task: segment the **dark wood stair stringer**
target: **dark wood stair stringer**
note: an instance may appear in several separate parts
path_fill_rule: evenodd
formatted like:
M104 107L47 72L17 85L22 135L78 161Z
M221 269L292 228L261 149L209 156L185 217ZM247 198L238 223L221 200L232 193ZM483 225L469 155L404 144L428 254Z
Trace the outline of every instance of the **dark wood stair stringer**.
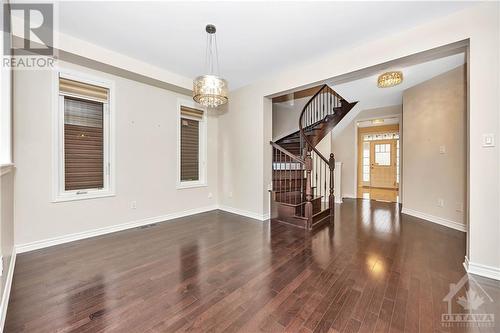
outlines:
M333 176L335 161L333 154L327 159L316 149L316 145L334 128L357 103L349 103L328 86L324 84L313 96L302 110L299 120L299 130L271 143L273 150L272 164L273 166L272 191L273 220L309 230L313 229L328 222L333 223L334 212L333 181Z

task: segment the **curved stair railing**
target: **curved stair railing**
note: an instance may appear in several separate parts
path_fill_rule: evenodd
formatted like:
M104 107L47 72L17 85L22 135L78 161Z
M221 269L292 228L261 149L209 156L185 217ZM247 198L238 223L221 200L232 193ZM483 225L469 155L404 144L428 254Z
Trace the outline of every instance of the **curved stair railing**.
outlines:
M334 176L335 160L333 152L326 158L317 147L320 141L337 125L356 103L349 103L325 84L314 94L303 108L299 118L299 131L277 141L277 143L271 142L273 149L273 199L280 204L278 208L278 215L281 215L280 221L303 227L310 230L326 221L333 223L334 215Z
M326 198L328 193L328 201L321 199L321 206L327 204L330 210L329 214L331 223L333 222L334 212L334 175L335 160L333 152L327 159L316 147L316 146L326 133L318 133L314 133L316 126L319 122L328 122L329 118L335 116L335 112L342 106L342 98L335 93L326 83L319 91L314 94L304 107L299 118L299 127L301 142L301 149L305 163L306 173L305 216L313 217L313 205L312 201L316 197ZM308 228L312 230L314 222L311 217L308 221Z

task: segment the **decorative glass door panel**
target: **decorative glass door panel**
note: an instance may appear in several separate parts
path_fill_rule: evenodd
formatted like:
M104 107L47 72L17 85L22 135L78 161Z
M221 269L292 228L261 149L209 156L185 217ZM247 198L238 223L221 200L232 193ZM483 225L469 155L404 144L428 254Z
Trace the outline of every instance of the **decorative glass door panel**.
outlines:
M391 188L397 188L397 148L395 139L389 140L379 140L370 142L370 184L372 187Z

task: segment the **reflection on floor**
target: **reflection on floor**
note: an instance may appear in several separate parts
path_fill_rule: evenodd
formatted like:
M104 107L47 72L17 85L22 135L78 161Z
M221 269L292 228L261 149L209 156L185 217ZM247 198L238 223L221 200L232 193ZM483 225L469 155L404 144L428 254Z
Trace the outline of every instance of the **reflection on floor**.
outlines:
M399 198L398 189L371 188L369 187L358 187L358 197L364 199L369 199L381 201L392 202L399 202Z
M443 313L472 313L458 301L466 300L465 287L458 290L449 301L443 300L449 293L451 285L468 278L463 267L466 239L464 233L401 214L397 204L358 199L345 199L335 210L335 223L308 234L297 228L278 223L263 222L221 211L214 211L182 218L144 228L138 228L78 241L18 255L15 270L5 332L231 332L414 332L429 333L480 332L478 327L464 328L457 326L464 323L442 322ZM476 313L493 314L495 319L500 317L500 287L495 283L476 278L471 286L482 302ZM498 332L497 327L480 328L481 332Z

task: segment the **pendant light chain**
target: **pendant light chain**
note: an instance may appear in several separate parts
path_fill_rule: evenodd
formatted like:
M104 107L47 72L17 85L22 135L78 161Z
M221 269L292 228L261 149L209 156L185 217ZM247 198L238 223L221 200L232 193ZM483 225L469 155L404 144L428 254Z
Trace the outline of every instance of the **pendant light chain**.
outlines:
M227 103L228 99L228 86L227 81L220 77L219 78L220 66L218 56L218 49L216 33L216 29L214 25L207 25L205 29L207 33L205 61L205 70L209 73L198 77L193 81L193 98L197 103L210 108L214 108L220 105Z
M215 47L215 51L216 67L216 71L217 69L216 75L220 75L220 70L218 53L218 49L217 38L216 34L214 34Z
M208 47L209 53L209 64L208 73L210 74L214 74L213 71L213 46L212 48L213 40L213 36L212 34L208 34L209 36L209 43Z
M209 74L214 75L220 75L220 66L218 54L218 50L217 37L215 33L213 34L207 33L207 39L206 46L207 44L205 55L205 69Z
M207 33L206 38L205 58L205 66L204 70L210 72L210 57L209 50L210 38L210 34Z

